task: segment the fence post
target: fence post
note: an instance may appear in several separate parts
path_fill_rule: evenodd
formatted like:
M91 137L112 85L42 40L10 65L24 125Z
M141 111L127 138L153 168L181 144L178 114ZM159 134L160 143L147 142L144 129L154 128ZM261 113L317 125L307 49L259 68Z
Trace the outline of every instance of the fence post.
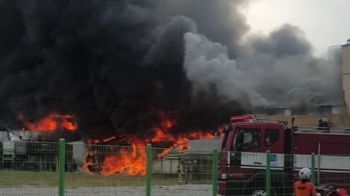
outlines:
M212 166L212 189L213 193L212 194L213 196L217 196L217 180L218 164L218 150L216 147L213 151Z
M147 145L147 149L146 151L147 155L146 166L146 196L151 196L151 177L152 163L152 159L151 144L148 143Z
M266 154L266 173L265 171L266 175L266 194L267 196L271 196L271 165L270 167L271 159L270 161L271 157L270 151L267 151Z
M311 156L311 182L314 183L315 183L315 153L312 153Z
M59 196L64 196L64 184L65 166L65 146L65 139L61 138L59 141L59 163L58 167L59 173Z

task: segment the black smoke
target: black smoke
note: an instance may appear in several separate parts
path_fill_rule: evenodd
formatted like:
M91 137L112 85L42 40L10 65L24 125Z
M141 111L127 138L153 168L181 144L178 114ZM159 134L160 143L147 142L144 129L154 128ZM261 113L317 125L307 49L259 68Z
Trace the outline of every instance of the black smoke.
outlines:
M254 104L243 102L237 97L223 100L213 82L193 93L195 81L184 71L186 45L184 35L189 32L202 34L212 41L228 45L228 57L240 59L236 62L247 62L250 56L267 51L270 58L311 54L308 44L302 39L296 39L291 43L282 41L286 38L294 37L295 33L286 27L267 38L255 37L251 43L245 44L240 41L249 29L240 10L247 1L213 0L60 0L43 1L34 0L0 0L0 67L0 118L12 123L16 122L19 114L38 120L52 112L74 115L78 121L80 134L85 138L104 138L114 135L135 135L143 138L153 136L152 128L159 123L159 111L176 111L178 118L178 125L171 130L174 134L193 130L212 130L222 123L226 122L231 114L240 114L250 109Z

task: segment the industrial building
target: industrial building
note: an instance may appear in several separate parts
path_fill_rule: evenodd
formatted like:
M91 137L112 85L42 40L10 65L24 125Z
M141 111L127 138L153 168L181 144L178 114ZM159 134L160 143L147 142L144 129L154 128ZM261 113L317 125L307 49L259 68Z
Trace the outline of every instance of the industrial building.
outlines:
M344 105L346 109L345 111L346 115L349 111L350 109L350 43L348 39L348 43L342 46L342 86L344 98Z
M295 117L294 125L317 125L320 119L324 120L334 125L346 125L350 124L350 117L348 114L350 110L350 39L345 45L339 45L342 51L341 72L342 82L343 96L343 100L334 100L318 104L316 110L312 112L303 113L297 112L287 106L281 105L268 107L263 110L259 110L254 112L255 115L261 118L265 118L291 122L292 117Z

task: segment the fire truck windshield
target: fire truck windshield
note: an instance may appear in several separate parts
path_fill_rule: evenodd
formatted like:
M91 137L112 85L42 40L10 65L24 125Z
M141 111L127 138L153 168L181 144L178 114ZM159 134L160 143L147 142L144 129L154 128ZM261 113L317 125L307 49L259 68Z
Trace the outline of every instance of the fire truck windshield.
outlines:
M236 131L233 142L232 143L232 151L242 151L253 150L259 148L260 148L260 141L261 133L260 129L254 128L237 128Z

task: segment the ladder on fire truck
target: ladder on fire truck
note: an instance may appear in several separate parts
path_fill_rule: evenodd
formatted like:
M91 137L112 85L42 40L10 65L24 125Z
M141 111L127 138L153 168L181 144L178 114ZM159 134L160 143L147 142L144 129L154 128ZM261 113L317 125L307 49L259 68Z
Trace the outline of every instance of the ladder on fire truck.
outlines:
M291 127L293 131L293 132L298 133L321 133L319 134L326 133L331 133L346 134L350 134L350 126L324 126L326 127L320 126L302 126L304 125L298 126L294 126L294 116L292 119L292 123ZM288 121L282 121L277 119L267 118L255 118L254 122L268 122L281 123L288 127Z

